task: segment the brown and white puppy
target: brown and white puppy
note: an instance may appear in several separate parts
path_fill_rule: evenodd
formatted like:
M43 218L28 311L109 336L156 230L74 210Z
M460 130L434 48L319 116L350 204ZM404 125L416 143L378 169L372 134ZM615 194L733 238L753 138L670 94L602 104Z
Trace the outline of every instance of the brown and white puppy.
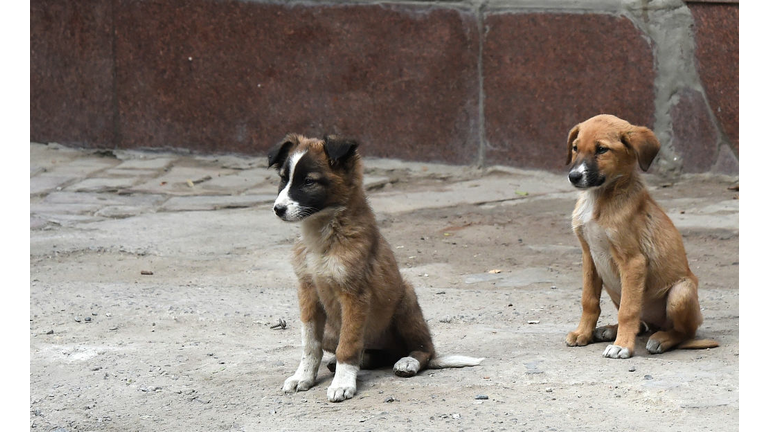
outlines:
M630 358L635 351L635 339L641 328L658 330L650 336L646 348L652 355L674 348L709 348L719 346L714 340L693 340L702 320L697 292L698 280L689 267L681 236L667 215L649 194L636 166L646 171L661 147L651 129L629 123L612 115L598 115L573 127L568 136L567 164L570 164L569 180L576 187L583 190L573 213L572 227L582 246L583 269L582 316L577 329L567 335L566 342L568 346L582 346L593 342L614 341L602 352L605 358ZM596 328L600 311L600 297L603 286L618 309L618 324Z
M402 278L390 246L379 232L374 214L366 199L363 186L363 169L355 141L329 137L316 139L290 134L268 153L268 166L276 166L280 174L279 194L273 208L276 215L286 222L301 222L301 235L294 247L293 266L299 282L298 293L302 327L303 354L297 372L284 382L283 392L306 391L314 385L324 349L336 355L335 375L326 395L330 401L338 403L355 395L357 373L361 367L376 367L394 363L394 372L399 376L409 377L426 368L477 366L482 359L460 356L436 358L429 329L424 319L413 287Z

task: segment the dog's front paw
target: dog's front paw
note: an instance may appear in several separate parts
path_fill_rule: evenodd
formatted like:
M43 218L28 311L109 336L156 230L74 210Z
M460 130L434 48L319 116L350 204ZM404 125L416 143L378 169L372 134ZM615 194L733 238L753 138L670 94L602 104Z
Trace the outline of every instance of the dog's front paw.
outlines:
M356 382L357 374L359 370L359 366L342 363L337 363L336 371L332 382L327 392L328 400L332 402L340 402L353 397L356 391Z
M311 388L314 384L314 380L295 375L285 380L283 387L283 392L287 393L291 393L299 391L305 391Z
M328 388L327 395L329 402L340 402L353 397L356 391L356 385L346 386L336 386L332 385Z
M398 362L396 362L393 368L394 373L398 376L403 377L410 377L415 376L418 372L420 368L419 361L414 358L409 356L401 358Z
M573 331L568 334L566 338L566 344L571 347L576 346L583 346L587 345L591 342L592 338L592 333L581 333L577 331Z
M617 345L608 345L604 351L603 356L607 358L622 359L630 358L633 354L631 350L627 348Z

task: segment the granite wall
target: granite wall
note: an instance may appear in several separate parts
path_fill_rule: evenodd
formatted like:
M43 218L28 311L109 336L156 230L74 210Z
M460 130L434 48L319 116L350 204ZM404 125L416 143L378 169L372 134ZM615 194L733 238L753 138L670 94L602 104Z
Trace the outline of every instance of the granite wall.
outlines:
M142 0L31 0L31 140L94 148L166 148L208 153L262 154L289 131L314 136L333 133L358 137L364 155L422 161L564 170L565 138L573 124L604 111L653 128L664 145L654 169L668 173L691 172L738 173L738 1L626 0L561 0L371 1Z

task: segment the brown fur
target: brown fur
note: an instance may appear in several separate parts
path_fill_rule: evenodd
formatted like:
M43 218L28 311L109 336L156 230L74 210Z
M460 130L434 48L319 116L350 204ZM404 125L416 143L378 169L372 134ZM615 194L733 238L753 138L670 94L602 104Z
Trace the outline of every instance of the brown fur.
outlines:
M582 247L583 268L582 317L577 329L567 335L566 342L568 346L582 346L595 341L614 341L615 349L611 355L608 348L604 354L609 357L628 357L634 353L635 339L643 324L658 330L649 337L647 348L651 353L661 353L676 346L688 348L707 348L719 346L714 340L693 340L702 320L697 294L698 280L689 267L681 236L669 218L649 194L636 167L638 163L643 170L648 169L660 146L652 131L644 127L634 126L614 116L599 115L575 126L568 135L568 163L575 167L585 164L596 168L605 181L602 185L584 190L577 202L572 221L573 229ZM618 325L595 328L600 314L600 295L604 285L618 312ZM598 154L598 146L603 148L604 153ZM601 250L607 250L606 255L600 255Z
M359 364L365 348L392 350L403 356L410 355L420 361L421 367L425 367L434 354L430 333L419 307L413 287L402 278L390 246L378 230L374 214L364 196L362 166L357 154L343 166L332 167L322 149L323 142L299 137L299 144L294 151L308 149L312 157L326 162L328 168L325 174L332 180L334 197L343 205L303 221L302 235L294 247L294 269L300 281L299 300L302 322L314 321L317 328L324 328L323 349L335 353L339 363Z
M483 360L460 356L436 358L431 336L412 286L402 278L391 248L379 231L374 214L364 194L362 164L356 151L357 142L328 137L322 140L290 135L269 153L269 165L281 165L281 191L274 208L277 215L287 221L301 221L301 236L294 246L293 266L299 282L298 296L303 326L304 356L297 372L284 383L284 391L303 391L314 385L322 349L334 353L337 358L328 365L336 373L328 392L329 400L336 402L352 397L356 391L355 380L358 369L394 364L394 372L400 376L411 376L428 367L436 368L472 366Z

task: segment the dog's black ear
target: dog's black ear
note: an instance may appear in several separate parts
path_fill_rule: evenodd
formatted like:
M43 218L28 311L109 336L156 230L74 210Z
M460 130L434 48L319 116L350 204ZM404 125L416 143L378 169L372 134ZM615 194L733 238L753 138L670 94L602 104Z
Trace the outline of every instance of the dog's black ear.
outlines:
M655 157L658 153L660 149L660 144L654 133L648 128L641 126L633 126L632 129L621 134L621 140L624 145L632 149L636 155L639 165L643 171L647 171Z
M343 138L331 135L326 135L323 139L325 143L324 148L326 154L332 165L340 162L343 163L350 159L356 152L357 148L359 145L355 140Z
M571 164L573 155L572 146L573 148L573 143L578 136L579 131L580 127L580 124L578 124L572 128L569 133L567 143L567 158L566 165Z
M268 158L268 169L275 165L278 169L283 164L293 146L297 144L298 142L295 134L288 134L285 138L272 147L267 156Z

